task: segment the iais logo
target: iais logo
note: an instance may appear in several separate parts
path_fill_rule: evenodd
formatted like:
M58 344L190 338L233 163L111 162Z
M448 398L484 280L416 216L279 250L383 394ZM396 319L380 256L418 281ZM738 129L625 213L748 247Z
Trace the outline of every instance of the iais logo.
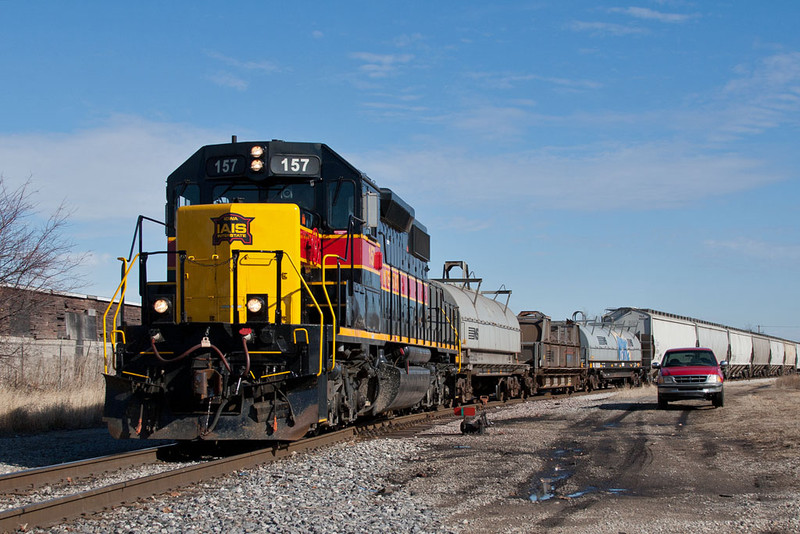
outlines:
M227 213L215 218L210 218L214 224L213 243L214 246L218 245L223 242L233 243L235 241L239 241L245 245L252 245L252 235L250 229L250 223L255 218L250 218L234 213Z

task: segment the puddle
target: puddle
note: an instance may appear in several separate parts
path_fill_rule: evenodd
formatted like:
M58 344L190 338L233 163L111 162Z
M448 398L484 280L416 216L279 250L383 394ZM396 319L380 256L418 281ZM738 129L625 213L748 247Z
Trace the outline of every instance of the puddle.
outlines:
M592 486L588 486L585 490L575 492L567 495L568 499L573 499L578 498L590 493L594 493L594 492L598 491L598 488Z
M628 490L624 488L610 488L604 489L597 486L590 486L568 494L559 491L574 474L572 467L576 465L576 458L583 454L582 449L575 448L573 449L556 449L550 453L549 466L535 477L523 495L531 502L540 503L555 500L574 500L590 494L622 495L627 494Z
M549 500L557 496L555 492L558 486L558 483L567 479L573 474L570 472L563 472L559 473L555 472L553 476L541 478L537 489L529 496L529 500L533 502L541 502Z
M576 455L580 455L583 453L582 449L576 448L574 449L559 449L554 451L553 454L554 457L562 457L567 454Z

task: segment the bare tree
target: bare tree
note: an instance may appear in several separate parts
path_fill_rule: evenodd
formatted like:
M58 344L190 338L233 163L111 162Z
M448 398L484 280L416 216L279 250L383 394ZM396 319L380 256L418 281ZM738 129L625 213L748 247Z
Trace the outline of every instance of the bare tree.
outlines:
M73 255L74 244L65 233L70 212L62 202L52 214L44 220L40 219L33 196L37 193L32 187L31 179L14 189L7 187L4 177L0 174L0 329L18 314L27 312L34 303L36 293L44 291L73 291L82 285L77 271L84 257Z

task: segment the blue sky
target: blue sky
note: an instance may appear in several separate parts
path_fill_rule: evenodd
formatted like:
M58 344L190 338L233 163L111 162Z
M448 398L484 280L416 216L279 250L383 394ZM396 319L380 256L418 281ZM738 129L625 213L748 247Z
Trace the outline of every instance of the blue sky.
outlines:
M11 186L32 177L43 214L64 201L74 210L70 224L78 250L91 252L85 267L91 281L82 292L111 296L119 273L116 257L127 254L137 214L163 218L164 179L201 145L225 142L235 133L240 140L282 139L326 143L383 186L393 189L412 205L432 236L431 274L438 277L444 260L465 259L486 288L511 287L514 310L537 309L561 319L580 309L593 316L615 306L644 306L800 340L798 269L800 255L798 126L800 122L800 4L796 2L571 1L444 2L228 2L57 2L0 0L0 173ZM152 230L152 246L161 247L159 234Z

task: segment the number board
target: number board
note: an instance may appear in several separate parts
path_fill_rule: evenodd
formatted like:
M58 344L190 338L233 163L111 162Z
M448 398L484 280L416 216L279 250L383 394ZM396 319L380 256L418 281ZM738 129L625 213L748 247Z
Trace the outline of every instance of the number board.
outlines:
M298 155L284 154L282 155L273 155L270 159L270 174L275 175L291 176L314 177L320 177L320 158L314 155Z
M246 170L246 159L242 156L222 156L209 158L206 163L206 172L209 177L242 176Z

